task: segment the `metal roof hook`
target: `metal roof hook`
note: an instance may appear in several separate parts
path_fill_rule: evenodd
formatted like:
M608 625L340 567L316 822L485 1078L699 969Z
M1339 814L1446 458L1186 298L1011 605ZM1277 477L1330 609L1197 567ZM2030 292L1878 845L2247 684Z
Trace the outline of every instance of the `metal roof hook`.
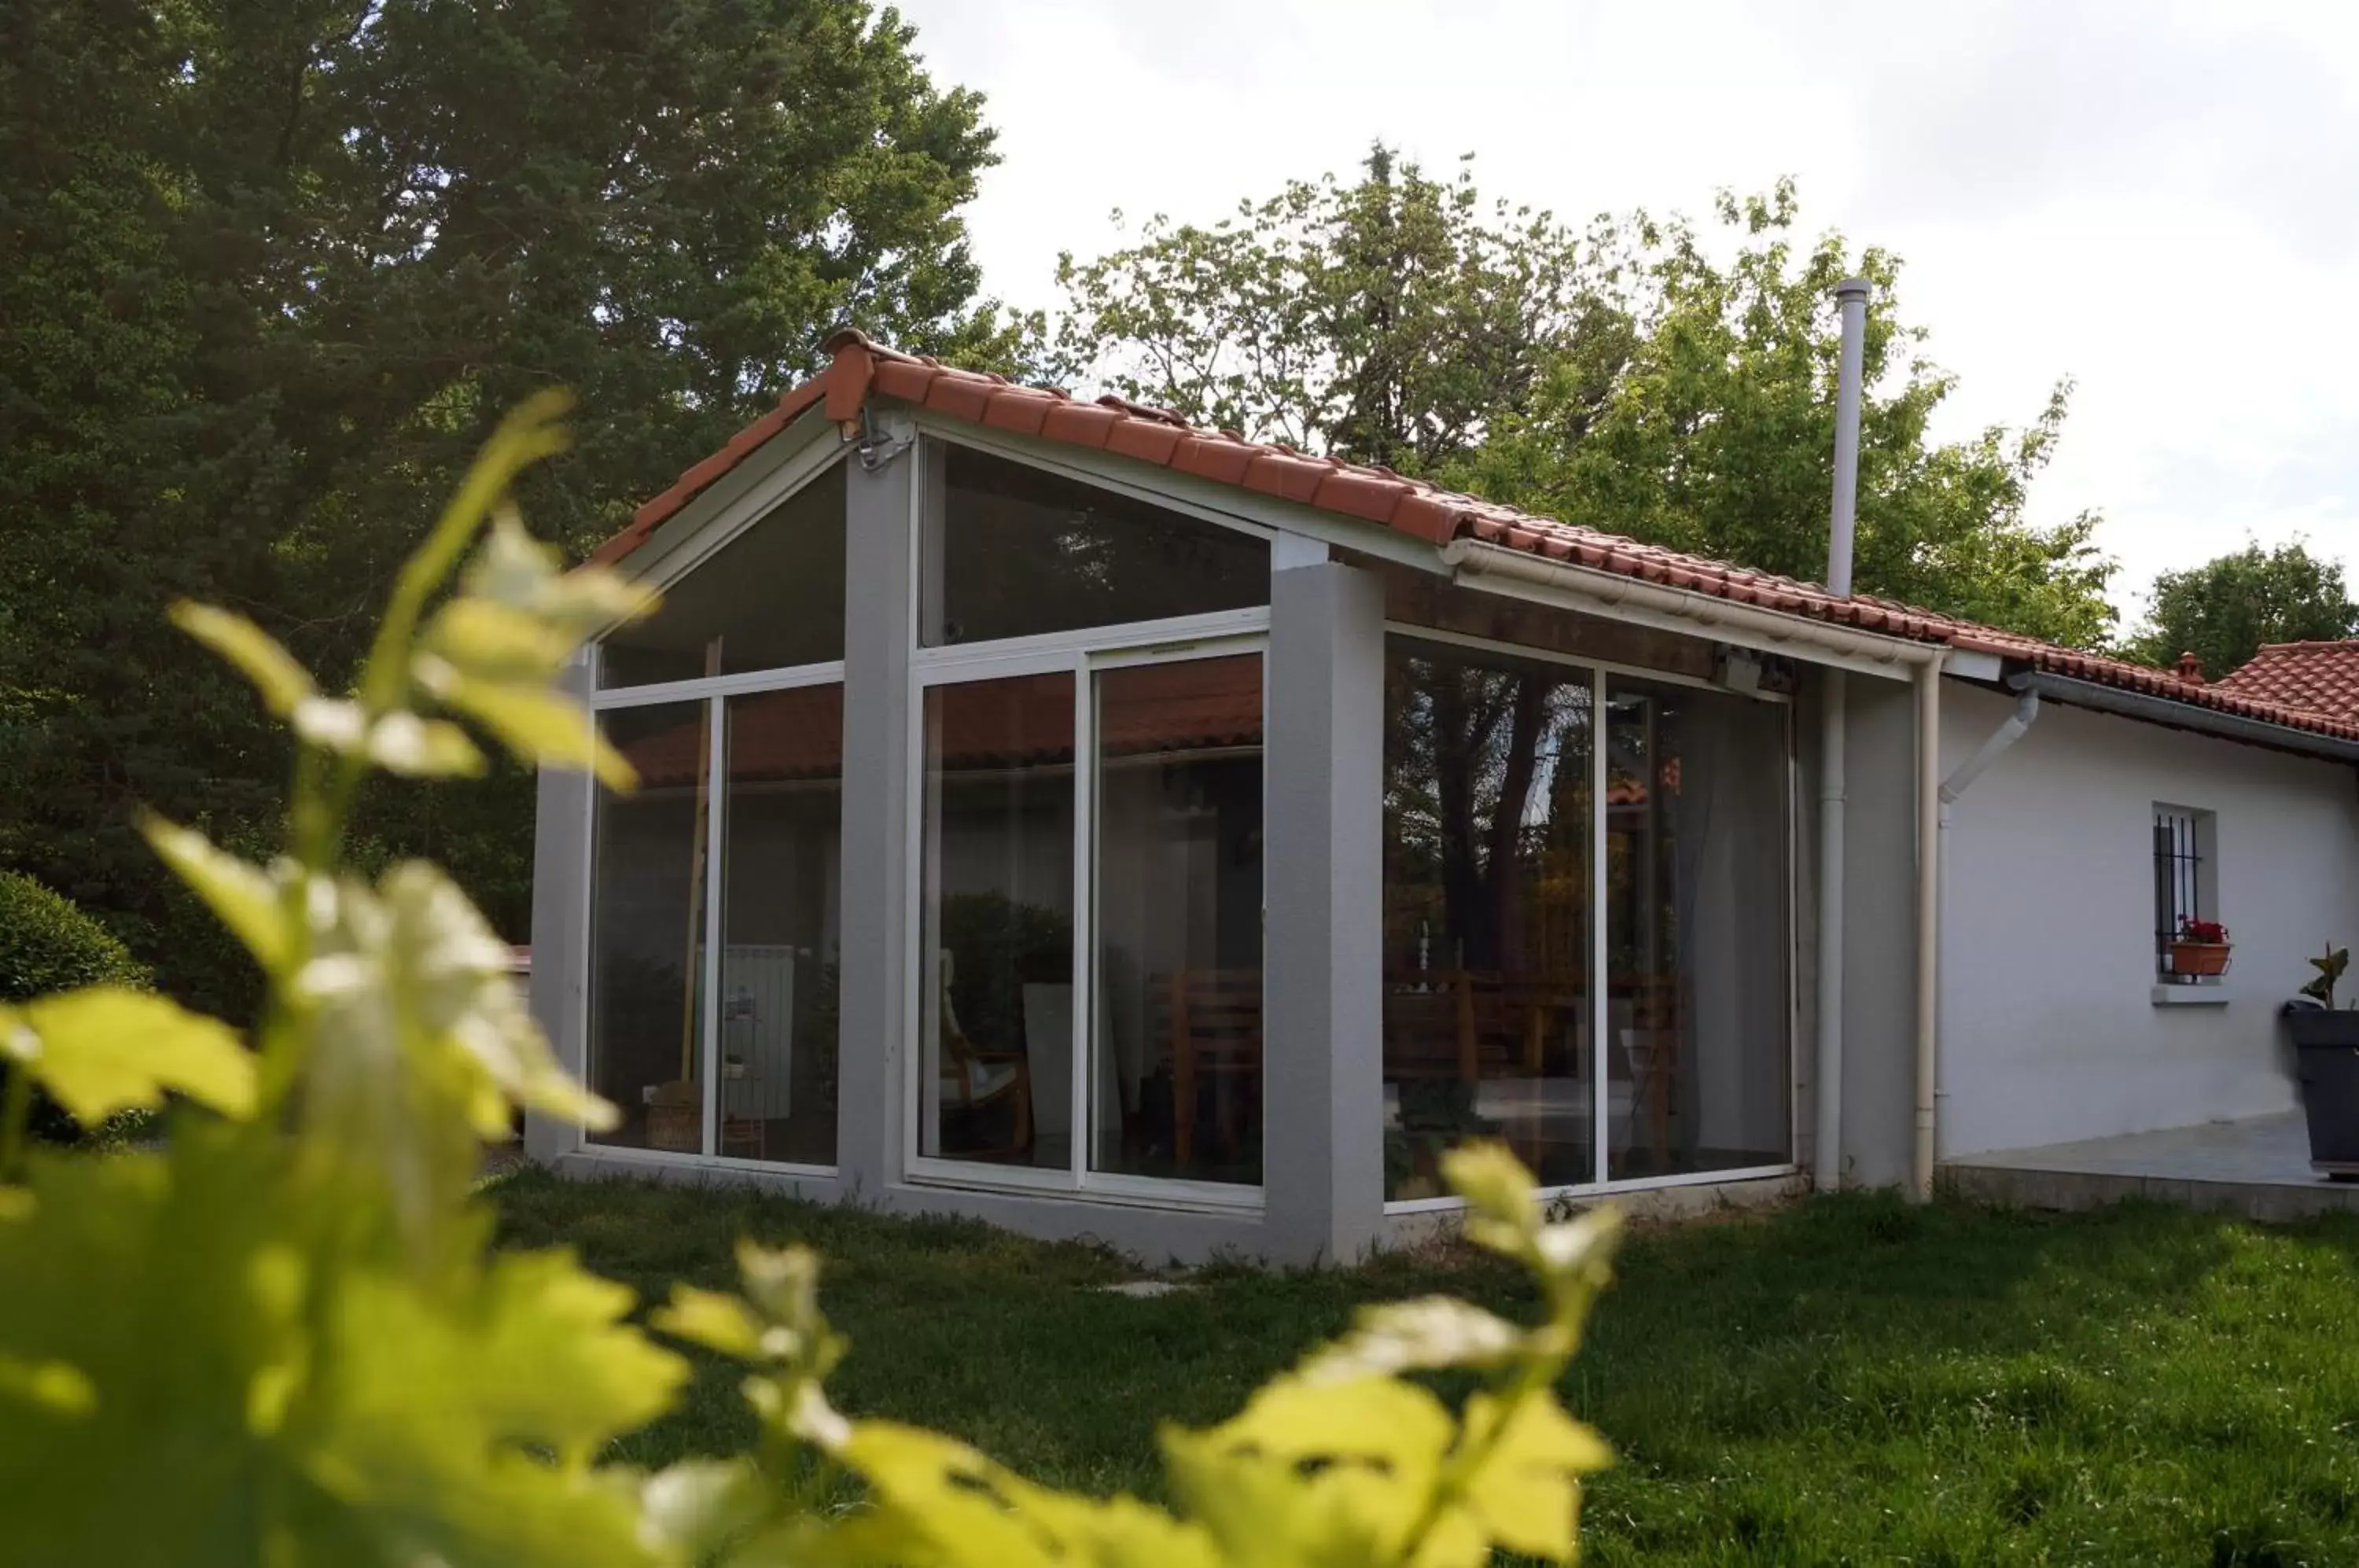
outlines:
M864 471L874 473L887 465L914 444L916 433L914 422L902 416L893 415L879 418L872 401L862 402L857 432L853 439L860 464Z

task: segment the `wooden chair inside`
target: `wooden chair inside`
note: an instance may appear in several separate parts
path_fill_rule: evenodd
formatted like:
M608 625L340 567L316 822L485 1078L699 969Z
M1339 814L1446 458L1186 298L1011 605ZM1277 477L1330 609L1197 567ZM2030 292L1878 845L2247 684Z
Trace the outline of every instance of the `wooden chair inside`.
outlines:
M1173 1092L1173 1154L1182 1174L1193 1164L1199 1088L1208 1086L1212 1094L1214 1127L1225 1152L1234 1152L1242 1142L1246 1108L1259 1087L1264 1044L1262 1027L1262 970L1206 968L1179 971L1154 976L1150 984L1170 1055Z
M1520 1082L1538 1093L1540 1081L1553 1073L1569 1076L1580 1072L1580 1064L1550 1051L1586 1007L1586 979L1577 973L1460 971L1397 971L1386 975L1385 1073L1394 1081ZM1536 1098L1532 1111L1512 1116L1506 1135L1527 1163L1539 1164L1549 1132Z
M1669 1169L1671 1127L1680 1061L1681 1032L1679 1027L1679 983L1677 975L1642 976L1632 984L1632 1026L1620 1030L1622 1050L1631 1083L1631 1098L1623 1141L1625 1149L1638 1147L1642 1119L1658 1172Z

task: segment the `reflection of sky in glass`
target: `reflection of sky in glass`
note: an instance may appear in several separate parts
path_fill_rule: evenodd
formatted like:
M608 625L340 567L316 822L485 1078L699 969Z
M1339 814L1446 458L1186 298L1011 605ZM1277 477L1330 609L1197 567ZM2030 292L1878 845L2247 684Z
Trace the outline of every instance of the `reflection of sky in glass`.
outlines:
M1585 683L1551 685L1544 704L1545 722L1536 755L1531 786L1526 800L1522 826L1528 828L1544 827L1552 820L1559 765L1567 762L1577 768L1586 730L1589 692Z

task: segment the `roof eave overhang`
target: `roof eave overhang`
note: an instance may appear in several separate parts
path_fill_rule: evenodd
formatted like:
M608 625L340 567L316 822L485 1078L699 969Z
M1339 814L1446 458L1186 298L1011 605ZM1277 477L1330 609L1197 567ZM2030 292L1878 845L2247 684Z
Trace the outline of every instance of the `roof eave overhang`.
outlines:
M2006 685L2014 691L2037 692L2042 699L2131 718L2202 735L2352 765L2359 765L2359 742L2187 702L2026 668L2007 677Z
M1838 626L1824 621L1463 538L1441 549L1440 556L1455 582L1471 588L1663 629L1889 680L1911 681L1923 667L1941 661L1949 650L1945 647Z

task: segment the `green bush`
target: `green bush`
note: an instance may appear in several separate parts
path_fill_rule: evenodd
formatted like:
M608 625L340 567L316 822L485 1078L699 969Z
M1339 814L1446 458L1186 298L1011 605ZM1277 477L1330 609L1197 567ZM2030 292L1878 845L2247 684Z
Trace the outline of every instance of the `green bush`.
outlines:
M62 896L21 873L0 871L0 1002L27 1000L40 995L99 985L118 985L147 990L153 981L149 971L98 920ZM102 1145L118 1145L140 1135L146 1119L132 1112L111 1118L85 1131L46 1094L36 1094L28 1110L27 1131L43 1142L73 1143L86 1137ZM0 1061L0 1086L6 1083L7 1066Z
M147 987L150 974L107 929L68 899L22 874L0 870L0 1001L24 1000L45 994L102 983Z

